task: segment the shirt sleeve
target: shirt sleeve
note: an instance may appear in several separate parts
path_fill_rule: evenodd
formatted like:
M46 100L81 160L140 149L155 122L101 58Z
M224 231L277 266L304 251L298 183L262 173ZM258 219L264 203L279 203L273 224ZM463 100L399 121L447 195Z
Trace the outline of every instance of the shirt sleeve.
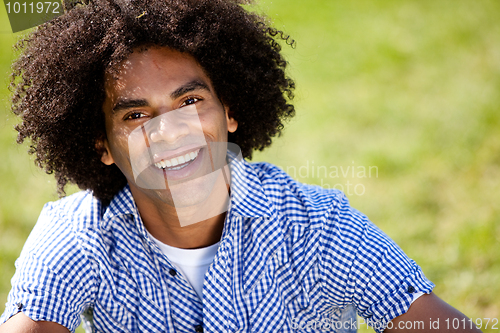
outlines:
M53 209L48 203L42 211L37 223L27 240L19 257L16 262L16 271L11 281L12 288L9 294L4 313L0 318L0 325L18 312L22 312L27 316L36 321L50 321L59 323L73 332L78 326L80 322L80 313L91 304L96 288L96 279L94 275L91 262L83 251L77 235L73 229L73 223Z
M329 216L324 230L323 247L323 261L322 270L325 291L334 306L344 306L348 304L355 304L359 315L378 332L382 332L390 321L400 315L405 314L414 299L414 295L418 293L430 293L435 285L427 279L419 266L402 251L399 246L371 222L362 214L350 207L346 197L342 195Z

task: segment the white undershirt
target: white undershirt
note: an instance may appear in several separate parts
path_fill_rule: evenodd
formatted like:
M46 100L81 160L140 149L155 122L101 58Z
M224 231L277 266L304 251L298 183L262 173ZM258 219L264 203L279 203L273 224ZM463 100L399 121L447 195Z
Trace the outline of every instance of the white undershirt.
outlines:
M163 243L155 238L148 232L149 237L152 239L175 267L188 281L194 289L201 300L202 298L204 277L216 254L219 244L219 242L205 248L193 249L185 249L173 247Z
M424 294L423 292L417 292L413 294L413 299L411 303L415 302L418 298Z

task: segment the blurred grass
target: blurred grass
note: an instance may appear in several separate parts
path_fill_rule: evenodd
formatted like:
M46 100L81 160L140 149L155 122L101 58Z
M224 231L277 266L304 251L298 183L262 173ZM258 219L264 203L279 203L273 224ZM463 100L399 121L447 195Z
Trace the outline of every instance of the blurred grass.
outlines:
M255 155L254 160L267 160L290 170L309 170L308 174L296 172L296 178L305 182L327 186L352 184L349 197L353 206L365 213L404 249L406 253L420 264L429 278L437 285L435 293L472 318L500 318L500 3L494 0L376 1L295 1L275 0L258 2L254 10L268 14L276 27L290 34L297 43L296 49L283 47L290 63L290 74L297 82L296 100L297 115L288 125L283 137L276 139L271 149ZM1 77L0 144L3 158L0 164L0 312L6 299L14 269L13 264L45 201L57 199L54 180L37 169L25 152L28 147L15 145L14 118L8 111L7 74L13 55L10 47L17 37L5 32L10 28L2 5L0 73ZM376 166L379 175L368 177L368 166ZM344 176L339 168L356 167L356 174L349 172ZM357 184L365 193L357 196L352 187ZM329 173L317 175L318 167L325 167ZM364 179L357 172L364 167L367 173ZM333 166L339 169L338 178L331 172Z

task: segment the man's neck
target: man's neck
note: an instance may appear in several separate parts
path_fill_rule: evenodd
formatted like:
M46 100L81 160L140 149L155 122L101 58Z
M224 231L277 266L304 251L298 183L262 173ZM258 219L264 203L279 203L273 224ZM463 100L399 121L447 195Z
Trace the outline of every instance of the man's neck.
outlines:
M158 240L168 245L175 247L189 249L200 248L209 246L219 241L223 232L226 210L219 208L216 212L222 212L204 219L198 218L200 210L204 210L205 207L195 206L180 209L159 200L152 200L137 189L132 186L130 188L143 223L147 230ZM218 195L215 204L213 197L209 202L211 206L227 207L227 197ZM187 220L192 222L190 224L182 223Z

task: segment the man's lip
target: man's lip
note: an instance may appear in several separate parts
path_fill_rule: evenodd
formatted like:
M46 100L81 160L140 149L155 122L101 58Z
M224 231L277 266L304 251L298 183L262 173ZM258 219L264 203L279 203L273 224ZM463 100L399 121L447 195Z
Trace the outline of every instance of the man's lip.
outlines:
M183 182L193 178L193 177L197 178L196 175L200 170L201 167L205 164L204 157L205 149L200 149L199 153L195 159L185 164L185 166L179 169L168 168L159 168L155 165L152 167L157 171L155 172L160 172L162 178L170 184L166 187L177 184L179 182Z
M159 153L153 155L153 162L156 163L160 162L164 160L169 160L173 158L176 158L180 156L183 156L189 153L194 152L200 149L205 147L205 146L197 144L198 145L194 145L184 146L174 150L171 150Z

